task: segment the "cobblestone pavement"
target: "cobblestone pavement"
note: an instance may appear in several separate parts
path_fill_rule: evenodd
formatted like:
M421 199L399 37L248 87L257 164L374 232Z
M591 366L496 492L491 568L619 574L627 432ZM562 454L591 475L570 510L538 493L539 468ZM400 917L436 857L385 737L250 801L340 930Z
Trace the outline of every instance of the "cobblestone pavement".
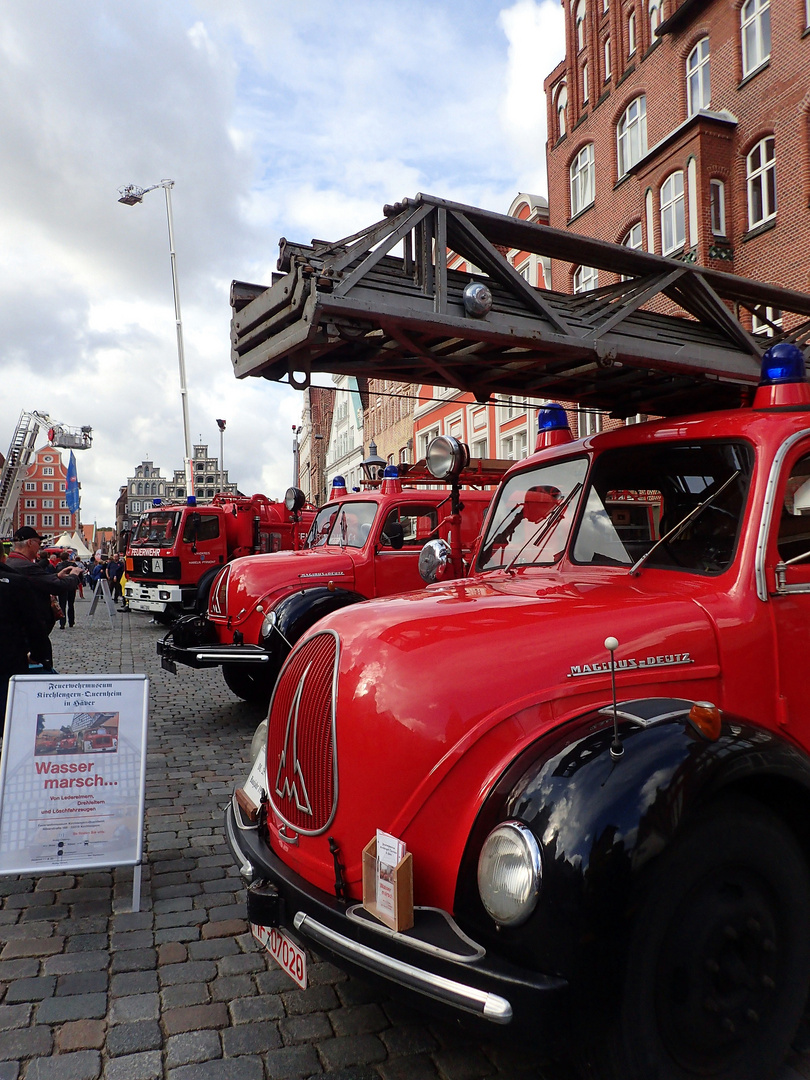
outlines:
M233 697L217 671L166 673L159 668L154 642L163 631L142 615L117 615L114 627L104 610L88 620L89 602L77 601L77 627L53 634L56 668L66 674L146 672L150 679L150 717L146 791L146 833L141 912L130 912L133 869L0 879L0 1080L152 1080L269 1080L329 1076L334 1080L466 1080L488 1077L530 1080L572 1080L571 1073L515 1045L480 1044L463 1031L408 1010L317 958L311 958L309 990L301 992L253 942L245 920L245 895L222 833L222 811L235 781L247 775L249 740L262 713ZM805 1035L777 1080L810 1079L810 1040Z

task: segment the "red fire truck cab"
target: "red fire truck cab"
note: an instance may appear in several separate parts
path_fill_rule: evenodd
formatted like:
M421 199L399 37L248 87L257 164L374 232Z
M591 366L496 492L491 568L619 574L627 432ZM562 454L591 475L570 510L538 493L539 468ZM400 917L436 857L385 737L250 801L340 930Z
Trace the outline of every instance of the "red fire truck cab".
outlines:
M314 515L314 508L305 505L302 494L291 487L284 502L274 502L259 493L250 497L217 494L209 504L197 505L193 495L183 504L161 504L142 515L133 533L127 552L125 598L131 610L149 612L160 621L170 622L204 604L211 581L222 566L232 559L260 552L271 552L297 548L303 541Z
M425 587L419 560L434 554L437 543L444 576L461 576L465 571L493 491L508 462L458 462L456 485L437 487L437 477L422 463L404 469L403 478L392 465L378 486L365 491L347 493L342 476L335 479L330 501L318 510L303 550L235 560L222 570L211 587L207 615L182 618L157 646L164 667L175 671L177 663L196 668L219 666L231 691L247 700L268 701L283 661L298 638L327 613L369 599ZM436 452L441 452L447 439L436 440Z
M349 970L379 977L433 1009L526 1033L548 1045L562 1041L587 1074L615 1080L704 1077L740 1080L772 1075L803 1014L810 975L810 700L805 678L810 632L810 393L800 349L784 342L766 352L761 385L749 407L659 420L552 446L511 467L493 500L469 576L329 615L299 638L282 669L271 701L261 808L253 823L233 800L226 817L227 837L248 885L248 914L255 933L288 941L304 966L307 946ZM413 860L414 926L396 933L363 908L362 853L379 828L404 842Z

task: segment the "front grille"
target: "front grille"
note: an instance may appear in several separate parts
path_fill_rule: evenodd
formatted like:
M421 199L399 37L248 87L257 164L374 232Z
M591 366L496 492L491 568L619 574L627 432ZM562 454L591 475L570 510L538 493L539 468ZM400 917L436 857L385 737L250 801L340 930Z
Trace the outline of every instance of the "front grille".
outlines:
M326 830L334 817L337 801L337 751L335 741L335 688L339 649L338 636L332 631L324 631L311 638L289 657L275 689L269 716L267 779L271 804L277 813L290 828L302 834L316 835Z
M170 580L180 582L182 570L180 558L175 556L162 557L162 570L158 572L153 571L154 561L152 557L134 555L133 560L133 572L128 577L140 579L149 579L157 581Z

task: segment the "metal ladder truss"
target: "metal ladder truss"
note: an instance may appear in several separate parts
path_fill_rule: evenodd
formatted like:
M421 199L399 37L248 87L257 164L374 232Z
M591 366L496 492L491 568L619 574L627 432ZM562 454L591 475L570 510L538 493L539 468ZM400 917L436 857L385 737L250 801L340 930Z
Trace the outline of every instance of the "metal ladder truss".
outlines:
M314 373L341 374L459 388L486 402L493 393L570 401L624 418L641 412L660 416L739 405L759 379L759 360L764 347L783 336L804 345L810 337L810 295L795 291L429 196L420 195L384 209L384 219L335 243L315 240L308 246L281 240L278 271L269 287L236 282L232 286L232 360L236 377L259 376L305 389ZM508 250L533 253L565 264L590 266L619 276L618 282L575 296L533 287L505 259ZM751 334L740 321L741 312L755 313L766 323L769 308L780 310L789 332L766 339ZM482 318L466 313L462 292L471 280L485 282L492 294L492 309ZM473 274L447 268L448 250L463 257L477 269Z

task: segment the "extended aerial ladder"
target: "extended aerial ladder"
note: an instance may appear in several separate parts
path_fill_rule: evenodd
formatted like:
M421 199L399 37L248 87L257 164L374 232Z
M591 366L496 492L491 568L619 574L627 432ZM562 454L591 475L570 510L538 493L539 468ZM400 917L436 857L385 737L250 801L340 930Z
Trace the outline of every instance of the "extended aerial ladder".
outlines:
M637 250L426 195L384 207L384 219L336 243L317 240L306 246L281 239L278 269L270 286L232 283L232 361L236 377L258 376L305 388L317 372L455 387L487 402L493 393L570 401L623 418L640 413L660 416L739 405L757 384L763 349L784 337L804 347L810 334L810 295L700 265ZM598 268L619 280L578 296L531 287L503 255L507 249L534 253L562 263ZM766 323L771 310L781 310L785 329L772 325L775 337L764 339L750 333L750 313ZM448 267L448 250L461 255L479 270L465 273ZM470 285L489 293L489 306L476 304Z
M29 412L23 411L16 426L7 456L0 473L0 537L7 537L12 533L14 511L21 493L23 483L34 458L37 437L41 428L48 426L48 440L54 447L78 450L89 449L92 443L92 428L88 426L73 428L54 423L47 414L37 411Z

